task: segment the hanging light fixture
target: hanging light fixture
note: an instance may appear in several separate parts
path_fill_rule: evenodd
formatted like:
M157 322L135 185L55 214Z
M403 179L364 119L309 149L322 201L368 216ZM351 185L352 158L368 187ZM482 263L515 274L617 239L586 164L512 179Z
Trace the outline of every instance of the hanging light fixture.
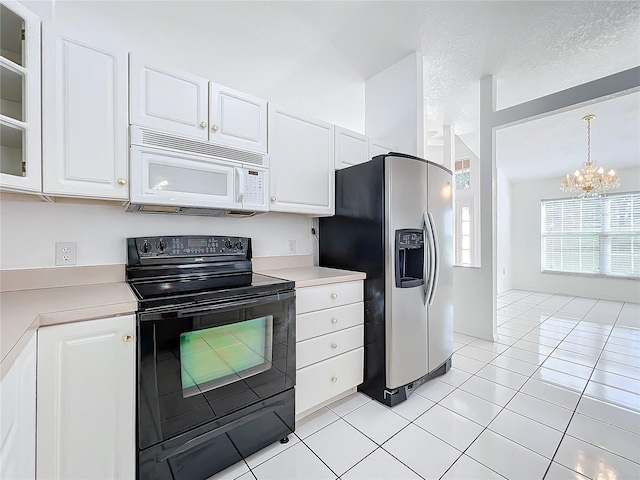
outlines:
M606 173L603 167L596 167L596 163L591 160L591 121L595 119L595 115L590 114L584 117L583 121L587 122L587 161L583 164L583 168L575 171L573 174L567 174L565 179L561 182L561 190L575 195L579 197L594 197L602 195L605 192L620 185L620 179L613 169Z

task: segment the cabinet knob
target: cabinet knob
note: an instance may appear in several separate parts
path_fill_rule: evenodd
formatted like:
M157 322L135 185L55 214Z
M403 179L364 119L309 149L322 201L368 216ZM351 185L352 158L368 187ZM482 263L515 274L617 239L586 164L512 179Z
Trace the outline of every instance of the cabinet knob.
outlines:
M204 122L204 121L200 123L200 127L204 129L205 128L207 127L207 122Z
M271 197L271 202L276 202L276 197Z
M124 178L120 178L119 177L118 182L121 185L125 185L127 182L128 181Z
M212 127L212 131L217 132L219 130L219 126L214 124Z
M126 333L123 338L124 342L130 342L134 339L133 334L129 333Z
M336 293L332 293L331 296L332 299L336 299L337 298L337 294Z
M335 325L335 324L339 323L338 322L337 318L332 318L331 321L331 323Z
M332 343L331 346L332 349L337 349L337 347L338 347L336 343Z
M337 380L337 376L336 378L335 376L331 378L331 382L334 383L336 383L338 379Z

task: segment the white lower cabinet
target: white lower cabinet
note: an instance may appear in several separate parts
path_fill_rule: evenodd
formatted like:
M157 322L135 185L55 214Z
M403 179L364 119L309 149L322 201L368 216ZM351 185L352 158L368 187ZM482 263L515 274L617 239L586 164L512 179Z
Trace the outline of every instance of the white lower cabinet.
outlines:
M35 478L36 464L36 337L35 333L22 352L3 377L0 383L0 480L31 479Z
M359 280L310 287L298 288L296 304L297 313L296 322L296 416L300 418L320 407L324 403L350 390L363 382L364 348L364 325L363 282Z
M38 332L37 461L37 479L135 479L135 315L116 317L72 323L40 328Z

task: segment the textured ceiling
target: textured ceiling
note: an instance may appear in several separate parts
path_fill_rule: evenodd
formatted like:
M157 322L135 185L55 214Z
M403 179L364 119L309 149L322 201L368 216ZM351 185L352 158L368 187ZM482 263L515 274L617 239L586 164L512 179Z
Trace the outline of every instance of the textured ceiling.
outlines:
M105 9L129 9L137 15L151 16L170 33L174 24L189 25L194 36L214 49L223 49L230 58L239 58L238 71L260 76L265 85L288 80L288 72L304 69L321 79L325 77L366 80L416 50L424 56L424 104L428 130L441 131L443 124L451 125L472 150L478 152L479 106L479 78L492 73L497 82L497 107L502 108L640 65L640 2L614 1L216 1L175 1L103 2ZM545 132L545 119L535 123ZM68 2L59 0L55 5L61 8ZM518 161L527 160L523 153Z
M566 112L496 131L496 159L497 167L502 169L510 180L518 182L534 179L557 177L559 181L567 174L581 167L587 159L587 124L581 119L588 114L593 114L597 117L591 122L591 159L607 170L629 167L640 167L640 93L632 93Z

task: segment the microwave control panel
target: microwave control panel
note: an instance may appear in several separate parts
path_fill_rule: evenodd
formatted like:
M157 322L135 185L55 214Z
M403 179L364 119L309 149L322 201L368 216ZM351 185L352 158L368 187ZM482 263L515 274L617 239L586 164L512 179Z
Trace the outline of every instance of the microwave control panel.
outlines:
M128 239L129 248L134 247L139 258L144 258L162 256L168 257L201 256L245 255L249 247L250 239L245 237L211 236L165 236L163 237L145 237Z
M245 193L243 199L243 203L246 205L261 205L265 204L264 192L265 186L265 172L261 170L257 170L244 168L245 188Z

